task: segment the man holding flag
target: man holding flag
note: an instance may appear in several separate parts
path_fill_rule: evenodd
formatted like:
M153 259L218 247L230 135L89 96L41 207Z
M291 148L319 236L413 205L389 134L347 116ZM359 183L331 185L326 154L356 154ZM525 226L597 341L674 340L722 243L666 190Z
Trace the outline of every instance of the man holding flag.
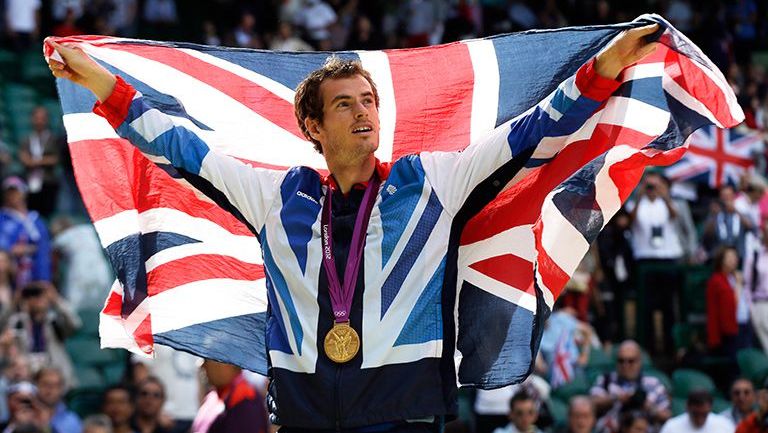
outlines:
M301 131L324 157L330 176L325 176L305 166L282 171L266 165L253 166L213 150L191 124L182 125L151 105L140 93L79 50L51 42L63 62L48 60L53 74L89 88L99 101L93 110L146 155L165 157L184 179L244 224L259 240L263 252L269 302L265 339L271 381L268 402L273 422L288 432L314 429L344 431L437 431L445 418L457 414L455 348L452 304L443 305L445 292L455 291L459 234L467 220L466 209L479 209L490 201L545 149L550 152L567 144L554 139L574 134L622 84L616 77L657 48L645 39L658 29L658 24L626 30L539 104L500 126L462 152L427 152L403 157L390 164L380 162L373 156L379 145L379 92L369 73L357 62L332 58L300 83L295 93L295 110ZM535 351L538 335L521 348ZM540 287L535 287L536 298L542 300ZM195 352L194 343L182 348ZM560 290L551 284L552 297ZM552 283L548 276L538 284Z

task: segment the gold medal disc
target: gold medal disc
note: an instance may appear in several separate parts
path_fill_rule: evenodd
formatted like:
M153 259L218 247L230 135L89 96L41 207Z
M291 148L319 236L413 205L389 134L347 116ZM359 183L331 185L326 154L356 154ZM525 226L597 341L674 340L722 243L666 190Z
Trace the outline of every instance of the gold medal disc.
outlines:
M333 328L329 331L324 340L324 349L327 356L333 361L337 363L344 363L354 358L358 351L360 346L359 334L349 325L349 321L343 323L334 323Z

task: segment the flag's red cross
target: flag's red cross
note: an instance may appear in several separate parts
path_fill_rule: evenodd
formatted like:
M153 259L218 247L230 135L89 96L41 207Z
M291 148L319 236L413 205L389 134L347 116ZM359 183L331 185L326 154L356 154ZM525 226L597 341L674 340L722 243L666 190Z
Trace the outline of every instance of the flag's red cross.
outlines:
M745 169L749 168L753 164L749 158L741 157L727 151L725 142L726 138L726 134L725 130L719 128L715 128L715 146L714 150L697 146L692 140L689 150L691 153L712 159L716 165L715 178L715 187L719 188L723 181L725 164L730 164L737 165Z

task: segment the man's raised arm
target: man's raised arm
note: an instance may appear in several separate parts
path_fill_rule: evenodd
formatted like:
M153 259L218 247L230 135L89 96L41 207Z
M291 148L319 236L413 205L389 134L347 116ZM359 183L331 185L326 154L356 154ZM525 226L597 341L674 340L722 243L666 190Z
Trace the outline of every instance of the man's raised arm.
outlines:
M420 155L427 177L444 206L453 214L458 211L478 185L506 166L510 171L499 176L507 183L522 168L531 157L536 157L535 148L546 139L544 146L549 154L554 155L564 144L565 138L578 130L594 112L621 84L616 79L623 69L639 61L656 49L657 42L647 42L646 37L658 30L658 23L625 31L611 42L607 47L579 69L576 74L560 84L556 90L541 102L515 118L499 126L484 139L473 144L461 152L425 152Z
M65 63L49 58L49 67L55 77L67 79L90 90L99 99L94 108L95 113L105 118L120 136L126 139L146 154L164 157L198 189L258 232L263 225L265 216L278 190L278 184L284 175L283 171L252 167L234 158L211 149L205 141L193 131L173 121L172 117L153 107L130 85L101 66L80 49L50 42Z

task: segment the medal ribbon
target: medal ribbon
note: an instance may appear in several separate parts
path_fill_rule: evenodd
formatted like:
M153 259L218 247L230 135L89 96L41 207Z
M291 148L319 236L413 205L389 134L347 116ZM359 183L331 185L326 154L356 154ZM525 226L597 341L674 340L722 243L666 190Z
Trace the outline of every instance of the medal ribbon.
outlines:
M332 307L336 324L350 321L349 316L361 260L369 219L376 197L380 183L378 176L374 174L367 186L359 209L356 218L345 271L343 286L341 284L337 273L333 251L332 228L331 218L332 210L331 206L333 191L329 185L324 204L321 225L321 235L323 250L323 263L327 276Z

